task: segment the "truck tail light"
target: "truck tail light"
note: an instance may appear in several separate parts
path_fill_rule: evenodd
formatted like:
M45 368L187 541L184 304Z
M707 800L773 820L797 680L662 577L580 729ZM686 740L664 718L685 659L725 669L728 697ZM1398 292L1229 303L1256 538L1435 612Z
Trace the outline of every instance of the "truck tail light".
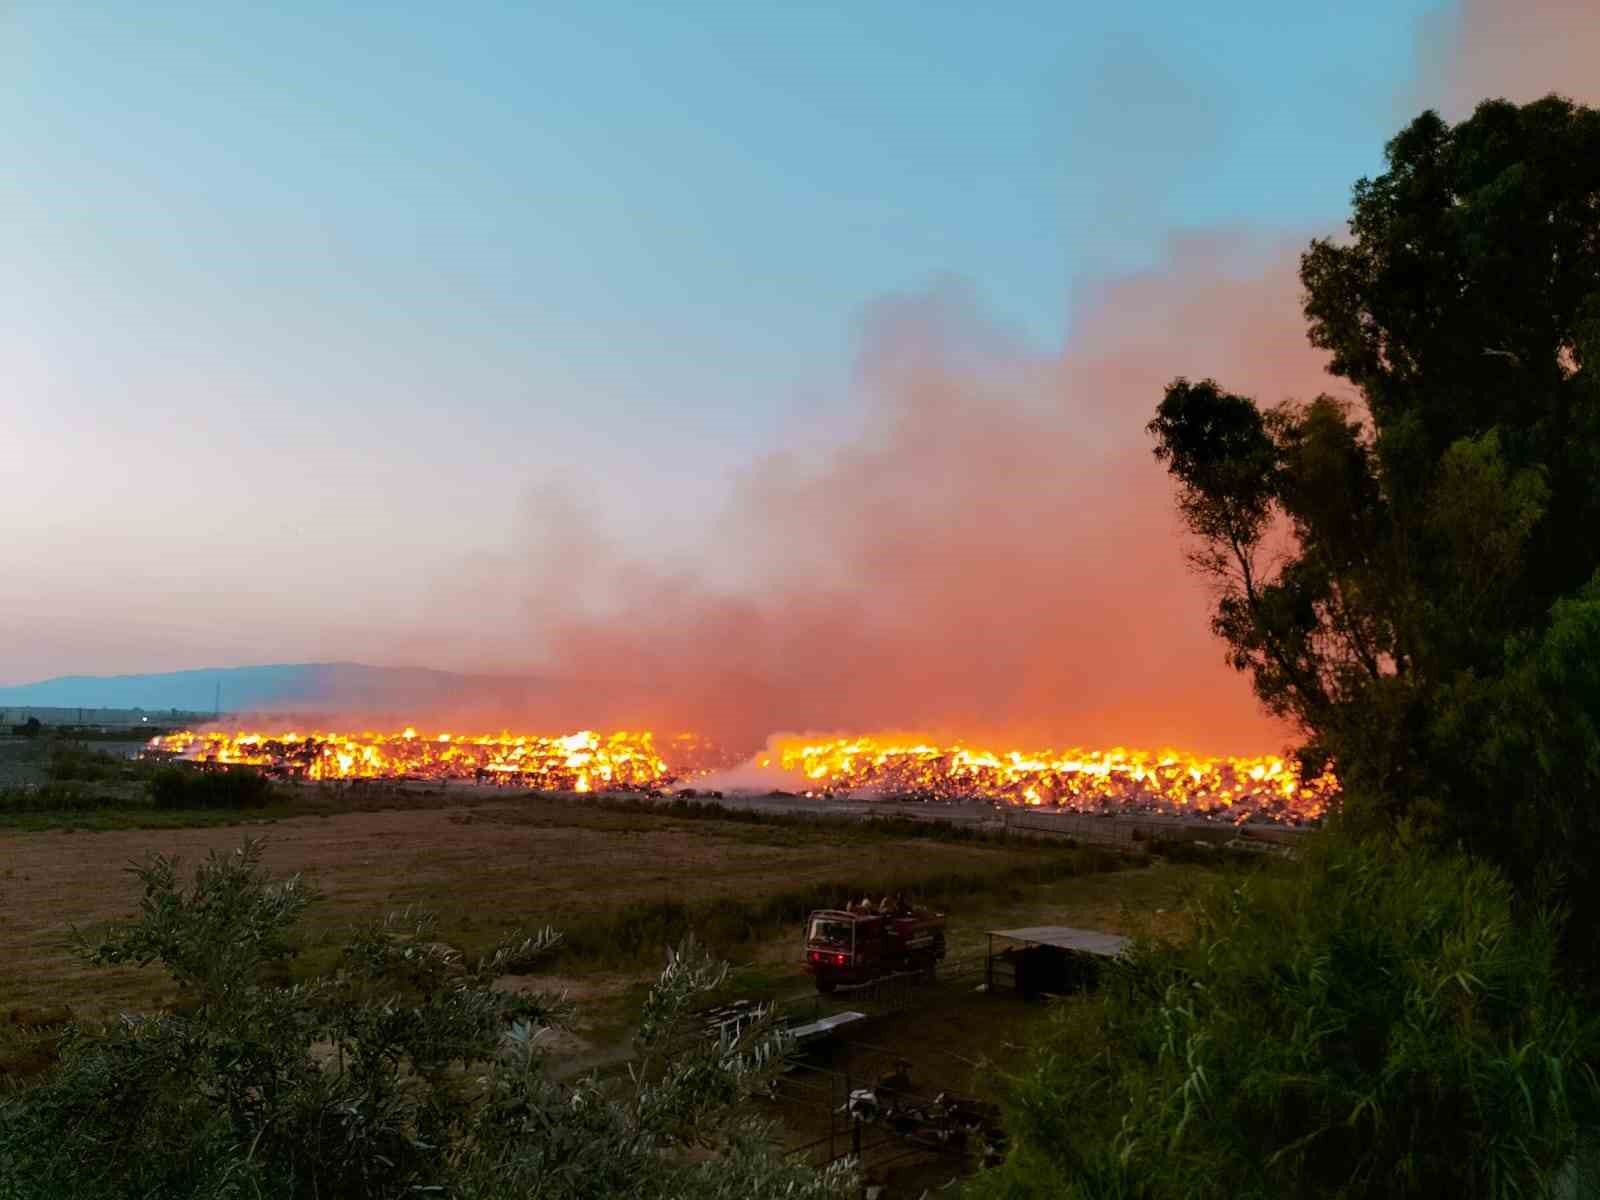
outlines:
M850 956L843 953L830 953L822 951L813 950L808 952L808 958L812 963L844 966L848 964Z

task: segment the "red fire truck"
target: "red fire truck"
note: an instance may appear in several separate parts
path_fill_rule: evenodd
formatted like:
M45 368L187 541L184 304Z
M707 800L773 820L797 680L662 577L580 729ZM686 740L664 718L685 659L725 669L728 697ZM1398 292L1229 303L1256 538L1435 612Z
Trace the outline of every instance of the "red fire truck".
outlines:
M900 905L887 912L871 909L821 910L811 913L806 928L804 969L815 978L818 992L830 993L838 987L864 983L889 974L921 970L931 975L945 956L945 914Z

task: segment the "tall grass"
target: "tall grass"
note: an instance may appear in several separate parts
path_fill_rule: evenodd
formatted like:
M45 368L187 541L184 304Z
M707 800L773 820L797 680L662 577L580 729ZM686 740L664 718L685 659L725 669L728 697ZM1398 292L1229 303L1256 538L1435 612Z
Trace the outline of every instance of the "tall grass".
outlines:
M1322 844L1299 869L1220 883L1194 903L1194 939L1182 947L1141 946L1128 967L1112 973L1099 1001L1072 1008L1038 1069L1016 1086L1012 1117L1017 1149L1006 1165L974 1185L978 1196L1060 1196L1081 1200L1319 1196L1534 1196L1548 1193L1600 1116L1595 1018L1580 1008L1558 977L1556 922L1547 916L1519 920L1510 887L1491 867L1459 857L1406 854L1387 846Z
M913 902L933 906L976 895L1001 893L1076 876L1120 869L1126 860L1112 852L1082 848L1056 852L1037 861L999 870L941 872L932 875L908 870L890 871L867 880L835 880L752 898L723 898L693 901L667 900L631 903L616 912L564 924L562 955L576 960L627 961L654 954L690 933L720 951L762 940L799 922L816 909L842 906L869 887L873 895L903 893Z
M108 796L104 791L75 783L51 782L36 786L23 785L0 788L0 814L67 813L77 813L97 811L110 805L125 804L125 800Z
M91 749L75 742L55 740L51 743L47 768L48 777L54 782L75 782L98 783L129 778L135 773L136 764L127 758Z
M250 769L205 770L130 760L65 741L51 744L44 766L44 782L0 788L0 814L81 813L152 808L165 811L259 809L273 798L272 785L261 773Z
M217 809L258 808L267 804L272 794L271 784L263 775L254 770L235 768L224 770L197 770L178 767L166 767L156 771L150 776L149 789L153 805L159 809Z

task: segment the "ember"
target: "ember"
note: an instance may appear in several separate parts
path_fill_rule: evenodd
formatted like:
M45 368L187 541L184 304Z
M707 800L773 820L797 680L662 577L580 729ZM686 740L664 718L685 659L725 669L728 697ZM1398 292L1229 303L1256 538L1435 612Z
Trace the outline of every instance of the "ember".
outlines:
M1302 781L1296 763L1274 756L1235 758L1200 756L1173 751L1147 752L1120 748L997 752L956 744L941 745L910 739L862 737L821 740L787 737L774 739L757 764L802 774L815 786L834 791L857 790L940 799L987 798L1021 805L1058 807L1097 812L1128 810L1216 814L1241 822L1252 817L1296 824L1319 819L1339 792L1338 782L1330 772Z

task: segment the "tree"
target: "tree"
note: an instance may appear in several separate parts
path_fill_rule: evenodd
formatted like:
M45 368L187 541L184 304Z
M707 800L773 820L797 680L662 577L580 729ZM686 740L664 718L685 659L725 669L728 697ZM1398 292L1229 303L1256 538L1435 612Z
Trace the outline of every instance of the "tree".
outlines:
M611 1087L592 1077L564 1086L544 1074L543 1035L571 1015L563 1001L493 987L498 976L525 969L560 943L551 930L509 943L470 963L436 941L426 914L402 913L355 931L334 969L295 983L286 978L292 930L316 896L296 877L273 882L260 867L260 843L247 841L241 851L208 858L185 889L172 861L157 855L133 869L144 889L139 919L80 947L92 964L162 963L180 991L172 1011L74 1031L52 1077L0 1102L0 1198L249 1197L590 1197L719 1198L779 1196L813 1200L841 1194L852 1180L845 1169L820 1172L782 1162L734 1104L771 1064L778 1045L769 1028L720 1044L693 1037L693 1008L726 974L690 940L674 952L646 1002L638 1040L642 1055L625 1086Z
M1214 628L1269 710L1294 720L1308 737L1307 754L1334 759L1352 817L1419 830L1496 858L1525 889L1559 879L1561 899L1587 905L1595 892L1587 854L1572 851L1600 833L1600 740L1593 692L1570 693L1575 679L1589 687L1600 567L1600 113L1553 96L1525 106L1488 101L1457 126L1425 112L1388 144L1386 172L1356 184L1349 239L1314 241L1300 264L1310 336L1360 396L1357 405L1327 395L1266 410L1210 381L1174 380L1149 426L1157 454L1180 485L1180 509L1196 541L1192 562L1218 586Z

